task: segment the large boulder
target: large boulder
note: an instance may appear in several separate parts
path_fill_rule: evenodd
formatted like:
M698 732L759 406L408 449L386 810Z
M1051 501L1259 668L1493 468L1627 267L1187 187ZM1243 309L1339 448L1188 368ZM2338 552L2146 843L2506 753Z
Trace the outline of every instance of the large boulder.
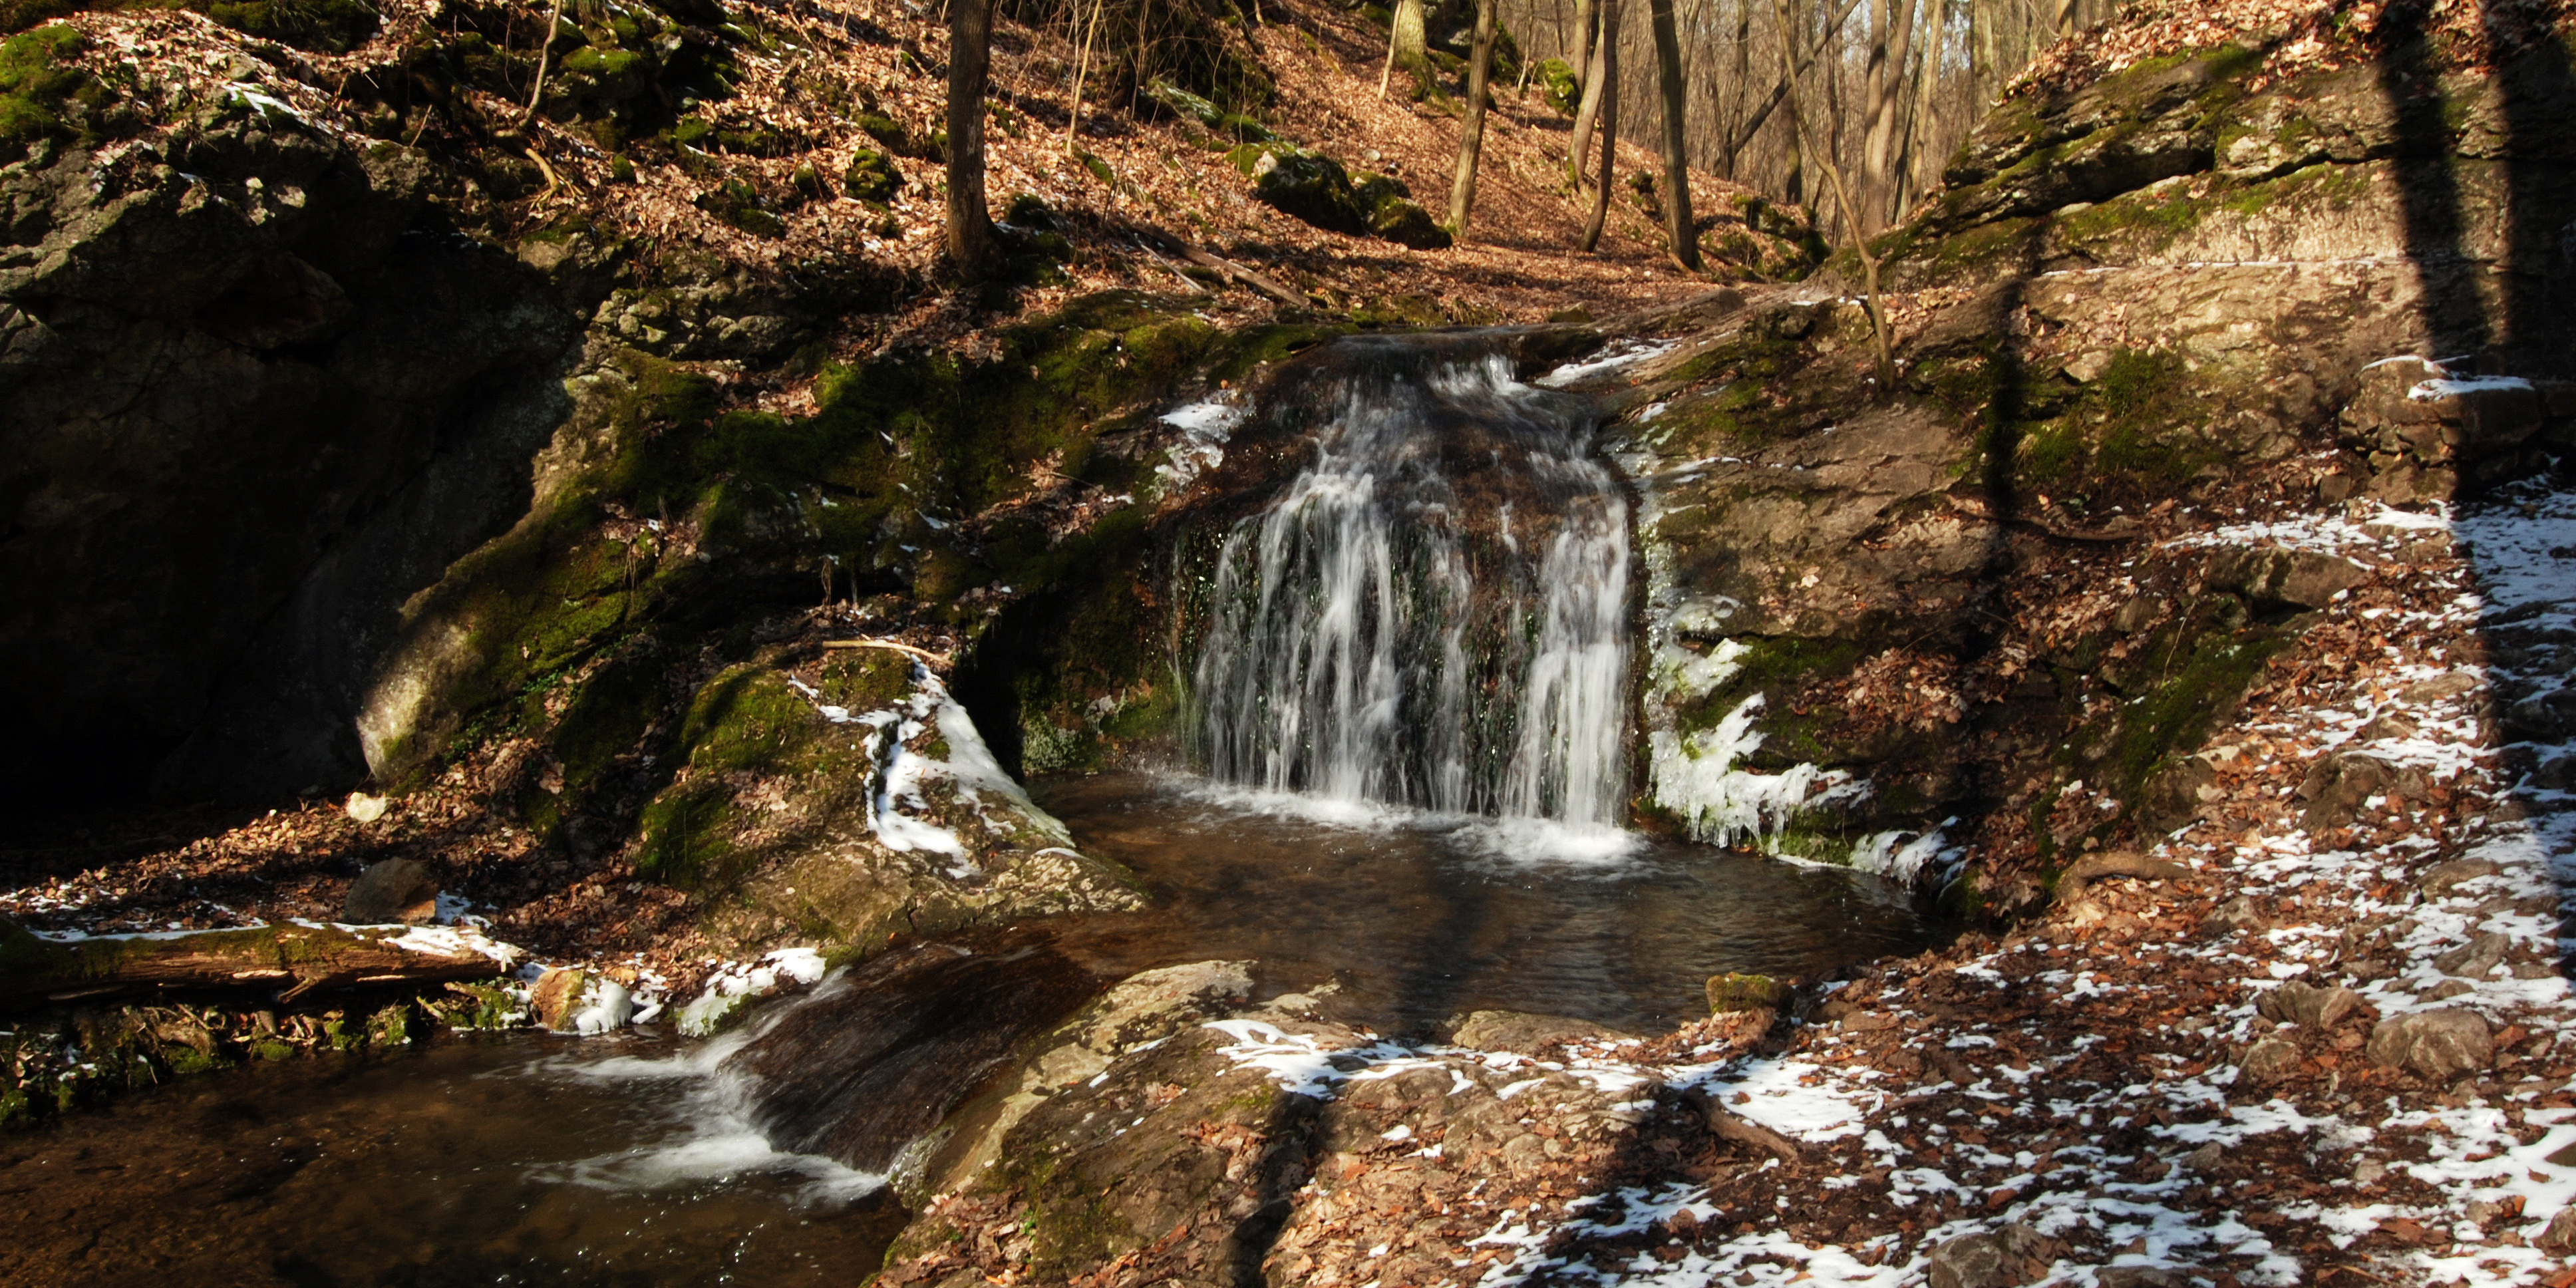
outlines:
M492 248L437 230L423 155L390 143L359 145L243 98L214 105L199 126L140 138L112 153L62 146L0 173L0 527L0 721L14 732L0 758L0 791L20 804L74 795L263 795L351 786L366 773L351 720L375 655L393 637L401 602L527 507L531 461L567 405L558 381L579 333L578 320L538 274Z

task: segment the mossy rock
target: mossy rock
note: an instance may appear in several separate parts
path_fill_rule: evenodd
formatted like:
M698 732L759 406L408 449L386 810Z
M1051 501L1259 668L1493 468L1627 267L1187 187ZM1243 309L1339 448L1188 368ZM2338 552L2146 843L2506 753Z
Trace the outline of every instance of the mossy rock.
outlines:
M877 206L889 204L906 182L900 172L883 153L867 148L858 148L842 175L843 190L852 198Z
M1581 89L1578 73L1561 59L1550 57L1538 63L1534 73L1541 86L1543 99L1550 108L1564 115L1572 116L1579 110Z
M85 48L82 36L68 25L49 25L0 41L0 163L15 161L45 141L92 141L100 136L112 95L102 83L82 69L67 64Z
M1370 235L1416 249L1446 249L1453 243L1451 232L1441 227L1426 209L1411 199L1410 189L1396 178L1368 173L1354 187L1353 200L1365 213Z
M714 190L700 193L691 200L694 206L732 226L760 237L782 237L786 230L784 222L759 192L743 181L729 179Z
M1784 1008L1793 993L1788 985L1769 976L1754 974L1728 973L1709 977L1705 989L1711 1014L1721 1014L1762 1009L1777 1010Z
M1254 180L1254 197L1310 225L1347 234L1364 235L1368 232L1368 213L1361 207L1348 174L1337 160L1322 153L1274 143L1243 146L1227 154L1237 169Z

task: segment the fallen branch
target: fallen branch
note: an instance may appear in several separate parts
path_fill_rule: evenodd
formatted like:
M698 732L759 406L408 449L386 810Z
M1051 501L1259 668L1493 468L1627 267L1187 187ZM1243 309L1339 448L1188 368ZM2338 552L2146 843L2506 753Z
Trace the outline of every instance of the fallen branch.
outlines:
M894 641L871 639L825 640L820 647L829 650L872 648L897 652L912 656L936 667L945 668L953 664L953 657Z
M1706 1090L1694 1089L1688 1098L1695 1101L1705 1123L1712 1133L1726 1140L1775 1155L1784 1163L1796 1163L1805 1160L1805 1150L1798 1142L1731 1112Z
M1309 305L1307 299L1261 273L1212 253L1159 230L1152 230L1152 235L1172 248L1184 259L1217 272L1231 279L1259 290L1288 305L1302 307Z
M350 927L292 922L254 928L166 934L100 936L70 940L48 939L0 918L0 1009L144 991L254 988L283 990L282 1001L319 989L389 983L418 984L491 978L513 970L521 953L516 948L487 939L471 928Z

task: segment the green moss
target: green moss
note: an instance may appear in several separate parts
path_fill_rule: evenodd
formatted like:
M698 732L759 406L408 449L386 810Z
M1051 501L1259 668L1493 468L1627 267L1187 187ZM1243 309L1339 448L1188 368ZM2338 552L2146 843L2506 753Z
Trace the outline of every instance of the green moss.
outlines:
M338 53L355 48L376 33L379 17L375 9L359 0L212 0L204 11L216 21L252 35L306 48Z
M95 112L108 101L106 88L87 72L67 63L83 49L82 37L70 26L52 24L0 41L0 163L17 160L45 139L86 141L96 136Z

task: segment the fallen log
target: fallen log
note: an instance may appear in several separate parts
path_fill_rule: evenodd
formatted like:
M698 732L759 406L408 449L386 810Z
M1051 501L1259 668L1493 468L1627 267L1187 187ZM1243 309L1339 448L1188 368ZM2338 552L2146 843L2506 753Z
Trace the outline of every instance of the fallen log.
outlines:
M68 939L43 937L0 917L0 1008L14 1008L142 992L239 989L283 990L279 1000L290 1000L319 989L381 984L422 984L492 978L516 968L521 950L487 938L471 927L343 926L297 921L244 929L96 936Z
M2181 864L2149 858L2131 851L2108 851L2080 857L2059 876L2054 891L2057 902L2066 903L2081 895L2089 885L2104 879L2125 878L2152 881L2185 880L2195 876L2194 870Z
M1694 1088L1685 1097L1686 1101L1693 1103L1712 1134L1734 1143L1774 1155L1787 1165L1804 1161L1807 1153L1799 1143L1779 1133L1734 1113L1723 1106L1715 1096L1702 1089Z
M1242 264L1216 255L1183 239L1158 229L1139 229L1152 239L1160 242L1188 261L1267 294L1282 303L1294 307L1307 307L1313 302L1267 276Z

